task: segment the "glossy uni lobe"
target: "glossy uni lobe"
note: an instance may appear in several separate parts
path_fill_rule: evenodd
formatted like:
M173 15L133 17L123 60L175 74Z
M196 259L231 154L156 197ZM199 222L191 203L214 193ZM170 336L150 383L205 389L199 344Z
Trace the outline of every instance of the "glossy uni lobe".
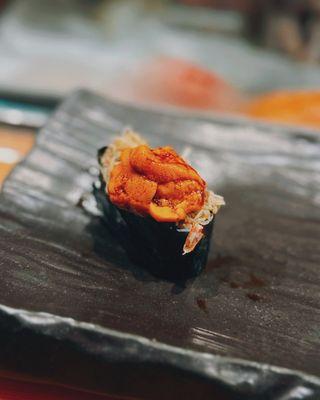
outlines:
M112 169L108 186L108 194L111 202L117 206L137 213L144 216L149 215L159 222L174 222L183 221L188 214L198 211L203 207L205 199L206 183L194 169L189 165L169 146L152 149L145 145L141 145L133 148L126 148L121 152L120 161Z

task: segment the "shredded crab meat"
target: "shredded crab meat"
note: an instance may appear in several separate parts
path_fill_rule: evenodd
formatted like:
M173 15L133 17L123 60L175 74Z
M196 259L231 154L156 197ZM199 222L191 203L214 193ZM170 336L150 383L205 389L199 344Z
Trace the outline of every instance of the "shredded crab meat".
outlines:
M213 191L207 190L204 204L201 210L194 213L189 214L183 222L176 223L181 229L187 229L189 232L183 248L183 254L187 254L193 251L202 238L204 234L203 232L204 226L209 224L222 206L226 204L222 196L216 195ZM101 172L107 187L110 179L110 174L115 165L119 164L121 152L127 148L133 148L142 145L147 145L147 142L143 140L139 134L129 129L125 129L122 135L117 137L107 148L100 161L101 165Z
M105 181L106 185L108 185L110 178L110 174L114 166L119 162L121 153L124 149L128 148L132 148L136 147L140 145L145 145L148 143L142 139L139 134L129 129L125 129L122 135L117 137L107 148L101 159L101 172Z
M204 235L203 230L204 229L202 225L198 224L194 224L191 228L186 239L185 243L183 247L183 255L184 255L193 251L196 246L201 240Z
M212 220L214 216L219 210L221 206L225 205L225 202L222 196L216 195L212 191L208 191L204 205L202 209L198 212L187 216L186 220L184 222L180 227L189 229L189 233L186 239L183 249L183 255L191 252L201 240L203 236L203 226L208 225Z
M206 194L205 202L201 210L195 213L189 214L185 220L182 227L191 229L192 226L197 224L204 225L208 225L212 220L214 216L219 210L221 206L226 205L223 197L215 194L209 190Z

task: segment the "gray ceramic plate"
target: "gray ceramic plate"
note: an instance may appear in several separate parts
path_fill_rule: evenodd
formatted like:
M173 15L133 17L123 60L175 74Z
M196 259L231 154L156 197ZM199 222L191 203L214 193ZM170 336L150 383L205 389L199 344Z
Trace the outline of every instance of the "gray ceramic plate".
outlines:
M320 247L320 171L319 162L320 146L318 134L223 119L217 121L143 111L114 104L87 92L76 92L64 102L40 132L36 146L24 162L15 168L3 187L0 204L0 364L2 373L40 380L46 380L104 393L152 399L176 399L181 398L212 399L215 395L220 399L318 399L320 395L320 323ZM226 198L227 205L216 219L214 244L205 273L183 287L156 279L130 262L98 214L89 191L96 176L96 150L110 141L116 132L129 125L143 133L152 145L170 144L185 154L212 187Z

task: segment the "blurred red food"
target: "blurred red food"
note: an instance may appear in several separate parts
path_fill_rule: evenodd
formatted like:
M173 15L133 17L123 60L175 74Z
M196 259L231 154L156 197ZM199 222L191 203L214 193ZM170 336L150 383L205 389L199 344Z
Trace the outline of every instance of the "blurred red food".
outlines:
M306 90L296 91L278 91L259 97L247 105L245 113L250 116L261 119L298 125L320 128L320 91L310 91Z
M240 101L240 96L235 88L234 88L217 75L212 72L190 62L179 59L167 57L159 57L148 63L141 66L131 77L125 81L121 80L121 88L117 84L117 89L112 91L114 95L122 100L128 100L148 104L177 106L191 109L229 111L237 109Z

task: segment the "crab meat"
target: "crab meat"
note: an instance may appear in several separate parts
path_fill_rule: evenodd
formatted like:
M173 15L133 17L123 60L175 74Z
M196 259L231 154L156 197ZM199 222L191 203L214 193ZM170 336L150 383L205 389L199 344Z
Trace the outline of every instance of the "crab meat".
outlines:
M203 230L203 226L199 224L193 224L191 228L185 242L183 249L183 255L184 255L193 251L196 246L201 240L204 235Z

